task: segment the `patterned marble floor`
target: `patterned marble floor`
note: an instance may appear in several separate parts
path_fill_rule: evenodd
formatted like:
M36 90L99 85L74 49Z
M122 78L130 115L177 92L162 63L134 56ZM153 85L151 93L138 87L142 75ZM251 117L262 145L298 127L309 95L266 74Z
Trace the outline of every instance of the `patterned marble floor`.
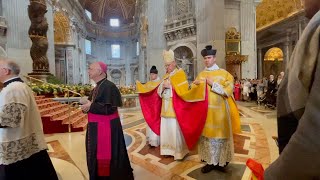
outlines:
M197 147L192 151L181 161L174 161L173 158L168 158L161 156L159 148L150 148L146 143L146 138L145 134L147 126L143 118L141 111L121 111L121 121L123 125L128 152L134 170L135 178L138 180L151 179L155 180L160 179L198 179L202 180L211 179L250 179L251 175L250 171L245 165L246 159L252 158L262 163L265 168L277 157L277 148L275 142L271 137L276 134L276 121L272 114L276 113L271 110L262 110L253 103L241 103L240 101L239 106L241 117L241 123L242 133L234 136L235 150L235 155L233 160L228 166L226 172L213 171L207 174L202 174L200 170L204 163L201 162L197 154ZM67 180L80 179L88 179L88 173L86 165L85 146L84 142L85 138L85 132L80 132L76 133L70 133L46 135L46 139L49 147L49 153L60 179Z

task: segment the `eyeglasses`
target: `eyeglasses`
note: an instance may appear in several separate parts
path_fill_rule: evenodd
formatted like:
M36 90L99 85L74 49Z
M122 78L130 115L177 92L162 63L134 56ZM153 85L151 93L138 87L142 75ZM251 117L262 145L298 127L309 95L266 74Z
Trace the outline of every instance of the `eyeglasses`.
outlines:
M4 66L5 67L0 67L2 69L6 69L10 71L11 71L13 70L9 68Z

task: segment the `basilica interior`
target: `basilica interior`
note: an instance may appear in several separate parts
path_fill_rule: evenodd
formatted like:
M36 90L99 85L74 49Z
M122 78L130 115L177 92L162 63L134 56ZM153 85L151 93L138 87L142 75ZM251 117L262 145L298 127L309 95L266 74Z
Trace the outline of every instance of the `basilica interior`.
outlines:
M276 113L275 109L260 103L259 97L253 95L248 98L240 98L237 102L240 115L242 132L234 136L235 155L226 172L213 171L204 175L200 170L204 165L198 157L197 149L192 150L181 162L160 155L159 148L150 148L146 142L146 123L140 108L138 96L135 92L135 81L145 82L149 81L149 71L152 66L156 66L161 78L165 73L164 63L162 59L162 50L174 50L177 65L185 71L191 83L204 68L203 59L200 52L208 44L217 49L217 65L225 69L238 81L249 81L252 85L261 79L268 79L271 74L276 78L283 72L297 42L308 22L304 15L302 0L0 0L0 56L12 59L21 66L21 76L34 91L41 117L49 154L60 180L89 180L86 162L85 140L87 117L77 106L78 96L85 96L93 83L88 77L88 68L90 63L101 61L107 64L107 78L120 88L124 106L119 110L129 157L136 180L153 179L245 179L251 179L252 174L245 162L250 158L260 162L265 169L279 156L276 140L277 132Z

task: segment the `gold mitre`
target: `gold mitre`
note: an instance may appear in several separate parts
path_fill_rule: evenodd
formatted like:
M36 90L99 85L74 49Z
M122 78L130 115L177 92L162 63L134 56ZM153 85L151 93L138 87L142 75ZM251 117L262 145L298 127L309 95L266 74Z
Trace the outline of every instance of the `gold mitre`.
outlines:
M165 63L170 63L175 61L174 58L174 52L171 50L168 51L164 50L163 51L163 59Z

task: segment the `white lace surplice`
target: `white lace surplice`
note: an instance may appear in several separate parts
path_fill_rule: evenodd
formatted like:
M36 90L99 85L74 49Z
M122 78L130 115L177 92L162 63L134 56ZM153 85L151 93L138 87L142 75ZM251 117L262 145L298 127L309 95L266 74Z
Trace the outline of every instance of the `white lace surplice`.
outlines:
M158 147L160 144L160 137L153 132L149 126L147 126L146 131L147 143L151 145L151 146Z
M43 134L41 118L35 101L31 89L27 85L21 82L12 82L0 92L0 126L3 126L0 129L0 165L6 165L14 163L18 161L23 160L28 158L32 155L42 150L47 149L47 146Z
M207 164L213 165L217 165L222 166L226 165L226 162L231 162L233 155L233 147L232 149L233 144L230 139L221 139L209 138L202 136L201 137L199 143L199 155L201 159L207 162Z

